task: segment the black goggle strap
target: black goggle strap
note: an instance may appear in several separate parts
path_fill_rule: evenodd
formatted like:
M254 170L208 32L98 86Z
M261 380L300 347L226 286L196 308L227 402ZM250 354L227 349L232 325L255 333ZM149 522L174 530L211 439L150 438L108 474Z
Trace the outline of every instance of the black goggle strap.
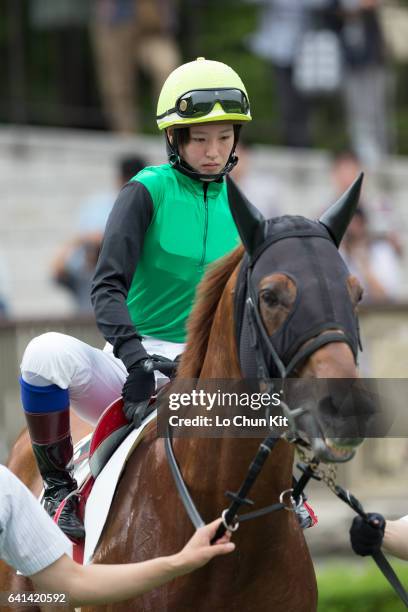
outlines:
M181 159L178 148L178 142L177 131L175 128L173 131L173 142L171 142L168 133L165 129L166 145L169 152L169 159L171 166L175 166L181 162Z

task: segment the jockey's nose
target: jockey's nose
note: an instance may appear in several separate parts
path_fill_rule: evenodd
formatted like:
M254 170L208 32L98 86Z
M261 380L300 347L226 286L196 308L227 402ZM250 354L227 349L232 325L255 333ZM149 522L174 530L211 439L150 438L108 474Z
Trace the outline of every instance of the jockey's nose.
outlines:
M215 159L219 154L218 145L217 147L217 142L214 138L214 140L209 141L206 148L206 157L210 158L211 159Z

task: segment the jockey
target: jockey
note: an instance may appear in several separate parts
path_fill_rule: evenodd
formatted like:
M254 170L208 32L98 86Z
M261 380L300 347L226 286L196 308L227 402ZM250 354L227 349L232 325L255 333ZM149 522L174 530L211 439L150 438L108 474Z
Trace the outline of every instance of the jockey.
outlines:
M177 68L164 83L158 102L157 125L165 134L169 160L167 164L145 168L123 187L109 217L92 287L92 299L98 326L108 343L103 352L67 335L51 332L33 339L25 350L21 366L22 401L38 467L44 482L45 507L50 515L54 515L59 504L77 485L72 475L72 444L69 421L70 405L83 419L95 424L104 409L122 393L126 415L130 419L139 403L150 398L155 388L154 373L145 371L144 362L152 352L173 359L184 350L186 322L192 307L196 287L209 263L227 254L239 244L239 236L230 212L224 177L238 162L235 152L242 124L251 120L249 100L244 84L236 72L223 63L199 58ZM77 512L77 500L74 495L68 499L57 523L67 535L77 540L84 536L84 528Z

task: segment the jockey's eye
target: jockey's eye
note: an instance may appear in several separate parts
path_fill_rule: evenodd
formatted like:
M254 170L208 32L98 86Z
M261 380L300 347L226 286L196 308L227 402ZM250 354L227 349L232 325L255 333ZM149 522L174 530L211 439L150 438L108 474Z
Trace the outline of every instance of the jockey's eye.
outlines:
M278 292L274 289L269 288L265 288L260 291L260 299L270 307L274 307L279 305L280 301L279 299Z

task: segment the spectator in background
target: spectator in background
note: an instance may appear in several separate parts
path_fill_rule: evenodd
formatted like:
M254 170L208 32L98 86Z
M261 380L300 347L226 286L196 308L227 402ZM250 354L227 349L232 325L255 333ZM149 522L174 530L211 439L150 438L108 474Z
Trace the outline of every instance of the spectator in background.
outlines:
M117 195L115 191L111 193L101 193L93 196L82 205L79 216L79 233L61 247L52 264L52 277L55 282L68 290L74 298L78 314L89 314L93 313L90 297L91 282L97 261L107 219ZM120 160L118 166L117 186L118 190L147 165L140 157L127 157Z
M120 159L117 164L116 173L117 177L116 184L111 192L105 192L97 193L93 195L83 203L80 209L78 223L80 232L83 233L92 232L90 233L99 232L102 236L110 212L119 190L147 165L146 160L139 156L127 156Z
M398 297L401 285L400 270L398 258L393 247L387 239L380 240L373 238L370 234L367 212L360 206L356 211L342 242L341 253L351 273L356 275L362 284L364 291L363 300L367 302L381 302L394 300Z
M294 84L294 71L295 63L305 32L312 27L314 19L332 6L332 0L262 0L258 29L250 38L250 47L254 53L270 62L273 67L282 134L282 144L291 147L311 147L312 141L310 118L310 98L302 93Z
M349 132L352 146L365 165L377 165L382 157L390 152L391 147L390 124L391 97L390 86L391 76L387 66L384 40L379 17L380 0L336 0L342 24L340 34L344 57L344 93Z
M253 154L251 147L247 144L241 136L236 148L236 154L239 161L231 173L232 178L236 181L245 195L261 212L267 219L279 216L279 203L281 199L279 180L269 172L261 174L254 172L252 156Z
M110 127L115 131L122 133L129 133L141 131L138 111L137 78L136 71L138 67L144 69L152 79L153 85L152 100L157 97L166 78L180 62L180 54L174 36L176 21L176 14L173 0L93 0L93 16L91 22L91 32L103 103Z
M376 302L398 299L401 285L401 272L399 258L401 251L396 233L391 231L390 210L386 211L384 206L378 207L379 201L369 200L368 202L363 192L361 203L354 216L342 241L341 252L351 272L358 277L364 288L364 301ZM336 197L343 193L361 171L361 165L356 155L348 150L337 155L333 161L332 174ZM375 214L383 219L382 227L376 222L374 231L372 219Z

